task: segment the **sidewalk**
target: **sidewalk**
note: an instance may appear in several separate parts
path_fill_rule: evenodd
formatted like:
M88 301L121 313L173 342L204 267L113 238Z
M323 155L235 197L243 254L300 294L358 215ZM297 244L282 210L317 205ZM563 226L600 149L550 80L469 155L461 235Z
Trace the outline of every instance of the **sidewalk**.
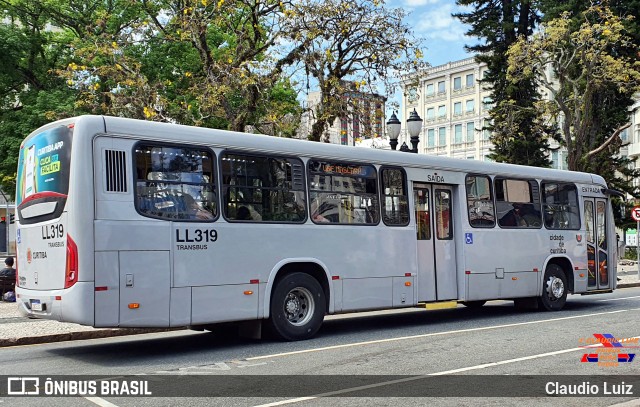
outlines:
M84 339L91 339L147 333L168 331L173 329L142 329L120 328L94 328L71 323L65 323L56 321L28 318L21 315L15 302L0 302L0 347L64 341Z
M21 316L15 303L0 302L0 347L84 339L90 339L155 332L163 332L175 329L167 329L93 328L71 323L64 323L56 321L32 319ZM619 266L618 273L618 288L633 287L640 286L636 264Z

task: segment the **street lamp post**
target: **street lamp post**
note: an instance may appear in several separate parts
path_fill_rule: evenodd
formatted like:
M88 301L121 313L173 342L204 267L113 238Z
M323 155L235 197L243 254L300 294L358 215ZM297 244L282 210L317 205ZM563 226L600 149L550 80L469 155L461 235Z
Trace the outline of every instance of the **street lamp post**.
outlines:
M392 150L396 150L398 144L397 140L400 134L401 124L394 111L391 117L387 123L387 128L390 141L390 145Z
M407 121L407 127L410 137L410 141L412 145L411 150L404 141L399 151L418 153L419 136L422 126L423 121L419 116L414 107L414 110ZM398 139L400 132L401 124L394 112L387 123L387 128L389 136L391 149L396 150L398 143Z
M408 131L410 135L410 139L412 146L411 152L418 153L419 136L422 126L423 120L419 116L415 108L411 114L407 121L407 125Z

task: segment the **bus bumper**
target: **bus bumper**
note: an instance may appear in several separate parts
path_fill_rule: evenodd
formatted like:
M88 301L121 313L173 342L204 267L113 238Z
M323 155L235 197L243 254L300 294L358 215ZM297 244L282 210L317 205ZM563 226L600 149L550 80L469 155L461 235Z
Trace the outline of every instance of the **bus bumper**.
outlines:
M21 314L29 317L54 320L77 323L83 325L94 326L94 282L77 282L73 287L66 289L41 291L16 287L16 298Z

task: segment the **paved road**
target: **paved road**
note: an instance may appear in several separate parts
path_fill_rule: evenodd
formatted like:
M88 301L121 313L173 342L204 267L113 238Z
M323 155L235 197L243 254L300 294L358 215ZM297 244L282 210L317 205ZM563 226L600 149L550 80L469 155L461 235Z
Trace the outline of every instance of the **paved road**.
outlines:
M585 351L580 348L580 338L593 338L593 333L610 333L619 338L640 338L640 288L626 288L607 295L571 297L564 311L556 313L516 311L511 302L494 301L477 311L461 307L452 310L428 311L414 309L329 317L316 339L293 343L218 338L210 333L176 332L94 340L25 346L0 349L0 362L4 372L19 375L54 375L62 373L108 377L133 374L161 374L179 376L203 374L224 376L237 375L343 375L346 382L362 375L390 375L386 381L395 380L394 375L431 375L435 374L476 375L595 375L640 374L640 359L608 368L580 361ZM218 398L98 398L50 399L46 404L54 406L167 406L187 403L191 405L250 406L273 402L293 406L319 406L424 405L428 402L443 405L604 406L635 400L632 405L640 405L640 387L632 397L590 398L457 398L335 397L300 400L294 397ZM43 399L2 399L14 405L41 405ZM377 386L357 394L377 394L385 387ZM247 392L260 382L249 377ZM490 378L484 385L505 380L503 376ZM283 379L283 386L295 386L290 376ZM388 388L391 393L399 384L391 384ZM220 384L213 378L209 385ZM461 386L460 392L470 390Z

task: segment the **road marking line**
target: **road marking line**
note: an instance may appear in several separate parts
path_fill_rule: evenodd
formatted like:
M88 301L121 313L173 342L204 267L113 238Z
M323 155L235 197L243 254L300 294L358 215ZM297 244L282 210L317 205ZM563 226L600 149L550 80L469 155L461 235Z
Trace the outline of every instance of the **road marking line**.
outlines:
M593 316L606 315L624 312L640 310L640 308L635 309L621 310L581 315L543 320L541 320L483 327L449 331L424 334L385 339L352 343L311 349L287 352L269 355L246 358L245 360L250 361L307 353L323 351L346 348L358 346L384 343L423 338L435 336L458 334L459 333L473 332L496 329L535 324L568 320L572 319L592 317Z
M550 352L511 359L462 368L427 374L419 376L393 380L374 384L361 386L329 392L307 397L303 397L265 404L258 405L253 407L272 407L295 403L314 399L322 397L334 396L347 393L395 384L399 383L425 379L426 377L435 376L446 375L464 372L483 369L496 366L508 364L551 356L579 351L584 351L585 347L573 348ZM597 344L589 347L593 348L602 347L604 344ZM628 339L640 339L639 336Z
M629 299L633 299L640 298L640 296L632 296L630 297L616 298L610 299L606 299L597 300L595 301L599 302L615 301Z
M84 397L84 398L93 403L101 407L118 407L118 406L103 399L99 397Z

